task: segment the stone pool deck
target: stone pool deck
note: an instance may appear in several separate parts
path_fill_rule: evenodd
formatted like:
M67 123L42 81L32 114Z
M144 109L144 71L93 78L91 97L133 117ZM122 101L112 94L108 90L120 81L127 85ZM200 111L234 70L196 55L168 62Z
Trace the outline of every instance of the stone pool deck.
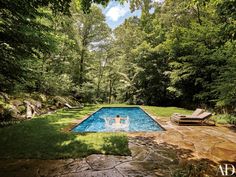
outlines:
M218 169L218 164L230 163L236 166L236 128L228 126L178 126L171 123L168 118L156 118L159 123L166 129L166 131L154 133L128 133L129 139L129 147L132 153L132 156L123 156L101 155L94 154L82 159L52 160L35 160L31 159L5 160L0 160L0 177L44 177L48 176L73 177L113 177L136 176L161 176L166 177L184 173L194 176L201 173L210 176L221 176Z

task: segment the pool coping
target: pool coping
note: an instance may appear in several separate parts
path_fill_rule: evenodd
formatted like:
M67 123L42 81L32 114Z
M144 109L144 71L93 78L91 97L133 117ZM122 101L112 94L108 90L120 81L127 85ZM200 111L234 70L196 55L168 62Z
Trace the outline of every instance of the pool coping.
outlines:
M114 107L104 106L102 107L95 110L95 111L81 119L79 123L75 124L69 131L77 134L90 133L111 133L113 132L98 132L94 131L94 132L93 131L89 132L73 132L72 130L76 127L82 123L90 117L100 110L104 108L139 108L146 114L157 124L161 127L162 130L160 131L143 131L127 132L119 132L122 133L131 133L129 134L138 133L158 133L165 132L166 130L155 118L144 109L140 106L130 106L124 107L120 106Z
M152 116L154 115L152 115L145 110L145 109L140 106L138 106L141 110L145 112L148 116L152 118L154 122L155 122L164 130L162 131L166 131L166 129ZM156 132L158 131L154 131L152 132ZM156 116L155 115L155 117L156 117Z
M89 114L85 116L83 117L85 118L80 119L80 122L75 124L75 125L71 127L69 131L72 132L72 130L77 126L79 125L87 119L98 111L104 107L102 107L95 110L95 111L90 114ZM74 133L90 133L88 132L73 132Z

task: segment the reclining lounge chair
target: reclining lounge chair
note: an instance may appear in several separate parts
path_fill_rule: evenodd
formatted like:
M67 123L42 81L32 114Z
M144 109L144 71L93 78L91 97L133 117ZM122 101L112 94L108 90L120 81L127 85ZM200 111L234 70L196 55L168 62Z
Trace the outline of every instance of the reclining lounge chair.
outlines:
M204 112L197 115L185 115L175 114L170 118L171 122L173 122L179 124L183 123L185 124L187 123L189 124L196 123L194 124L199 123L202 125L206 122L208 121L212 114L213 113L208 112Z
M183 115L179 113L175 113L171 116L197 116L204 112L204 110L199 108L198 108L190 115Z

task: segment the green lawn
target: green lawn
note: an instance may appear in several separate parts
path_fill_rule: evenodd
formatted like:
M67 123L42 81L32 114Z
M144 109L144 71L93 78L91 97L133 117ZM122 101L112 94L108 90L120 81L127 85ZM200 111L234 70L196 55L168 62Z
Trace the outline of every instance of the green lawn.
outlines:
M175 113L188 114L186 115L192 114L193 111L192 110L182 109L184 108L170 107L164 107L148 106L143 106L144 109L150 113L151 113L156 116L161 117L169 117L174 113Z
M32 158L49 159L70 158L83 157L95 153L122 155L129 155L130 151L128 147L128 139L125 133L90 133L78 134L66 131L64 129L77 119L81 119L86 115L93 112L100 107L105 106L128 106L126 105L99 105L95 106L87 106L80 110L60 110L55 114L41 116L28 121L2 128L0 128L0 158ZM190 111L179 108L170 107L168 108L143 106L149 112L158 116L168 116L175 112L186 113L190 113Z

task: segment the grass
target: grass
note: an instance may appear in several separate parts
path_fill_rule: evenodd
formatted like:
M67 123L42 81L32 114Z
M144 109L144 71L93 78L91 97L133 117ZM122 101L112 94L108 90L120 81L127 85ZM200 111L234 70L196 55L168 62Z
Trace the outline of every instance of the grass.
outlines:
M37 117L31 120L16 124L6 127L0 128L0 158L22 158L45 159L54 159L71 158L84 157L94 153L120 155L130 155L130 151L128 147L128 139L126 133L85 133L81 134L65 131L68 126L77 119L81 119L85 116L93 112L97 109L104 106L127 106L129 105L117 104L115 105L105 105L87 106L82 109L72 110L60 110L55 113ZM143 106L147 111L157 116L169 117L173 112L190 113L191 111L179 108L171 107L165 108L161 107Z
M143 106L144 109L156 116L161 117L169 117L174 113L186 114L187 115L192 114L193 111L192 110L182 109L184 108L170 107L164 107L148 106Z

